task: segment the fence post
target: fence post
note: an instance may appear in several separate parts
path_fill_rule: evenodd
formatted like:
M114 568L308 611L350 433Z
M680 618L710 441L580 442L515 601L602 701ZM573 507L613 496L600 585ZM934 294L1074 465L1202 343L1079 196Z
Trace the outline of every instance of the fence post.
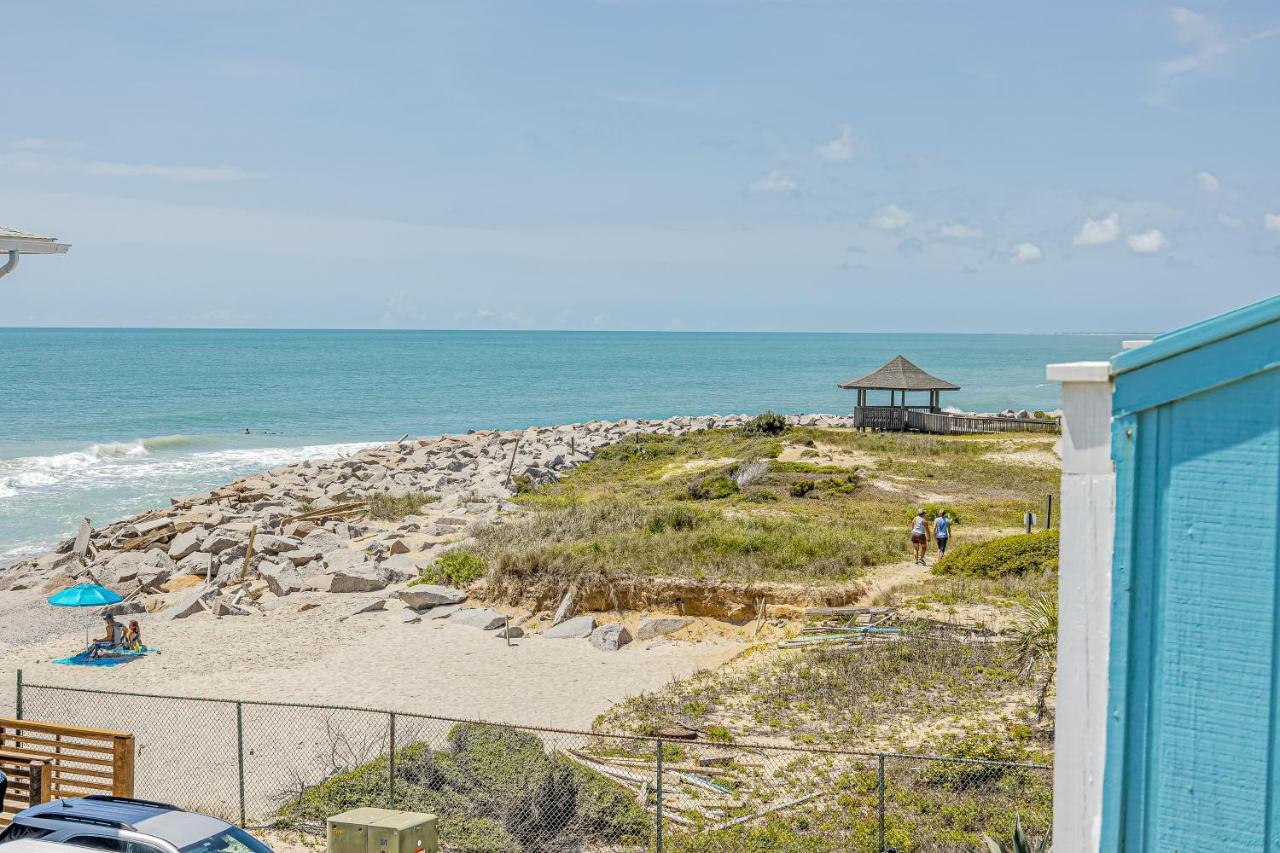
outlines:
M656 799L655 818L655 844L657 853L662 853L663 847L663 825L662 821L663 801L663 743L662 739L656 739L656 788L655 795Z
M1046 495L1046 507L1045 522L1044 526L1046 530L1050 529L1052 525L1053 501L1053 496L1051 493Z
M23 720L23 673L22 669L18 669L16 675L15 719Z
M391 808L395 809L395 783L396 761L396 716L395 712L389 712L389 736L390 746L388 766L388 800Z
M877 811L878 819L878 853L884 853L885 846L885 753L877 753L878 763L877 783L878 805Z
M238 762L238 777L240 826L245 826L247 822L246 815L244 735L243 724L243 705L238 700L235 704Z

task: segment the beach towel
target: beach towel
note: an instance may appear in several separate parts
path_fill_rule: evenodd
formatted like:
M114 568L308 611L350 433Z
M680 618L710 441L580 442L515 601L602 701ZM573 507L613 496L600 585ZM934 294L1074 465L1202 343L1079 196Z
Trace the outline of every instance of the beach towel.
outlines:
M95 656L86 651L81 652L69 657L53 661L54 664L106 668L118 666L149 654L158 653L158 649L150 648L137 651L120 649L107 652L102 652Z

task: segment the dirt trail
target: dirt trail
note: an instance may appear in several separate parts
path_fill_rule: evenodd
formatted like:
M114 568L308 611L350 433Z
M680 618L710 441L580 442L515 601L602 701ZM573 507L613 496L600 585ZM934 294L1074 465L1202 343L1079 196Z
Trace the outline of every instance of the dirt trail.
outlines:
M869 584L868 590L857 602L857 606L870 606L881 593L885 593L906 585L923 581L930 577L930 566L920 566L912 560L905 560L898 563L875 567L866 579Z

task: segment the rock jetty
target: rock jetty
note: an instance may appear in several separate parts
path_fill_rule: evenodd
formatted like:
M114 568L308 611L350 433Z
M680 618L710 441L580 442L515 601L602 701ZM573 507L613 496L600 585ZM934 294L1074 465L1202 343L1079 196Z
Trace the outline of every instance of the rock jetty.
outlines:
M450 607L464 623L495 627L495 618L457 610L467 594L447 587L407 584L443 552L464 542L472 528L520 508L510 501L520 487L553 482L604 447L637 435L677 435L700 430L740 427L751 418L746 415L711 416L596 422L512 431L478 431L376 446L327 461L309 460L238 479L208 493L171 499L171 505L93 529L86 520L76 535L42 556L17 563L0 573L0 590L40 589L49 593L79 582L101 583L126 597L114 610L120 614L150 612L176 619L207 611L219 616L244 616L294 593L374 594L397 599L414 611ZM381 495L396 496L412 493L429 496L419 511L397 522L367 521L370 500ZM801 415L788 420L804 426L851 426L851 419L829 415ZM355 615L368 604L353 600ZM620 644L621 638L610 636L607 645Z

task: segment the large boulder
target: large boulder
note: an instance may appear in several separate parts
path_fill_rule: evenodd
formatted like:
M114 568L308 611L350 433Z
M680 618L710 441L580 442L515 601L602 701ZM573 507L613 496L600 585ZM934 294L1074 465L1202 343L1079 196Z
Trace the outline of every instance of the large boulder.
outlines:
M317 529L306 535L302 540L302 545L314 549L323 553L337 550L345 546L346 540L331 532L321 529Z
M648 617L641 621L635 634L635 639L642 641L654 638L675 632L690 624L693 620L681 617Z
M324 559L327 572L341 571L351 569L359 569L373 564L368 555L363 552L349 549L340 549L326 553Z
M177 564L177 571L181 574L205 577L211 575L213 570L214 560L211 554L203 552L196 552L185 557Z
M584 638L590 636L595 627L594 617L587 615L571 618L542 632L544 637L561 639L574 638Z
M593 630L588 640L592 646L602 651L616 651L633 640L629 631L623 626L618 624L602 625Z
M204 537L202 528L193 528L182 533L177 534L169 544L168 555L171 559L179 561L199 550Z
M483 630L493 630L504 625L507 617L489 608L464 608L458 610L448 617L450 623L479 628Z
M218 554L241 544L241 539L223 530L215 530L204 539L200 546L201 551L212 554Z
M467 599L467 594L460 590L449 587L430 584L416 584L396 593L402 602L411 607L417 609L435 607L440 605L459 604Z
M178 598L169 611L168 618L172 620L182 619L206 611L210 602L218 595L215 589L196 589Z
M271 535L258 535L254 542L255 551L268 554L275 554L295 550L298 546L298 542L294 538Z
M295 566L300 568L321 557L321 551L315 548L308 546L303 546L287 552L284 552L281 556Z
M389 582L388 576L371 561L366 563L327 573L330 580L328 591L332 593L346 593L378 591L385 588Z
M553 617L552 622L553 625L558 625L572 616L576 605L576 594L574 590L570 589L563 597Z

